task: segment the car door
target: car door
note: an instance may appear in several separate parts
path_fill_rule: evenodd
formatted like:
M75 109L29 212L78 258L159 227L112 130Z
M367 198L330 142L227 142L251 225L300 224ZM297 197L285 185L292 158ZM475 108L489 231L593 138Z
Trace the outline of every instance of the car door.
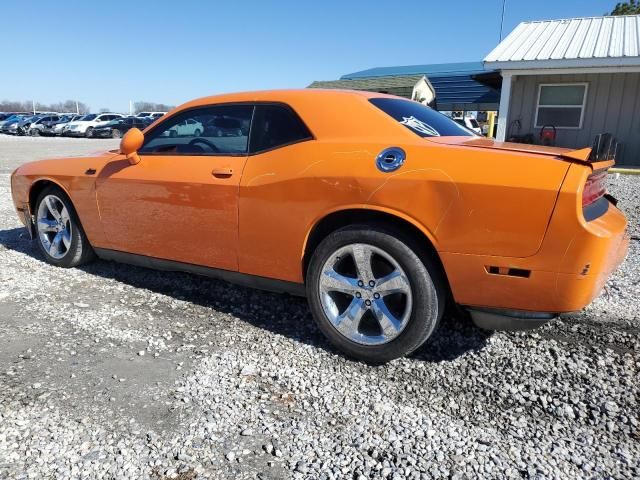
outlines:
M237 238L238 234L238 189L248 150L248 135L242 132L234 137L217 138L206 127L199 137L192 135L172 136L170 131L185 120L194 119L205 126L220 115L227 115L242 121L251 121L254 107L246 104L236 105L215 105L190 109L166 119L146 133L144 144L138 152L141 161L133 166L122 156L117 157L100 172L96 181L96 192L104 233L111 249L130 253L229 270L238 270Z
M257 103L252 124L244 123L234 125L226 119L220 122L219 127L225 127L223 138L238 131L251 131L250 156L244 170L240 186L239 231L239 270L243 273L292 281L300 281L300 254L302 247L300 241L306 234L305 228L314 220L308 216L315 211L316 201L309 194L309 184L305 180L314 165L322 163L322 155L318 153L313 141L313 135L300 116L288 105L281 103ZM339 201L339 188L331 188L331 196L338 195L334 200Z

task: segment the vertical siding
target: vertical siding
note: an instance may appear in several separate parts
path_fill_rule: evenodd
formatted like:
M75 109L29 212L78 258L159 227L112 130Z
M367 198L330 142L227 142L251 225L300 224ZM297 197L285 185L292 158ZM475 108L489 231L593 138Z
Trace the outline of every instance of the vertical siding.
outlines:
M640 73L612 73L608 74L544 75L516 77L512 89L509 118L507 123L508 129L513 135L518 133L516 128L510 128L514 120L519 120L522 126L519 134L532 133L538 139L539 129L534 128L538 90L539 85L545 83L571 83L584 82L588 83L588 91L583 120L582 129L559 129L556 145L571 148L579 148L591 145L596 135L605 132L614 134L622 144L622 150L618 159L618 164L640 166Z

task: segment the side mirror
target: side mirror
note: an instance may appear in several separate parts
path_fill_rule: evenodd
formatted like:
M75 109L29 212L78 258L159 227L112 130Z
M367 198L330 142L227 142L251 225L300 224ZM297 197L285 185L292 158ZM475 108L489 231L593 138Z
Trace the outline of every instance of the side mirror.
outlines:
M141 160L137 152L142 147L144 140L144 134L137 128L132 128L125 134L120 143L120 153L126 156L126 157L132 165L138 164Z

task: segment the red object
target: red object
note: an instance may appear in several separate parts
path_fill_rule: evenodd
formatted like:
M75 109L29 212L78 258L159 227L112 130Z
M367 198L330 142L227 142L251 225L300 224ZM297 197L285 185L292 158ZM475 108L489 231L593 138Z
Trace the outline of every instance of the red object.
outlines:
M540 138L543 145L551 145L555 144L557 134L555 126L551 125L546 125L541 128L540 134Z

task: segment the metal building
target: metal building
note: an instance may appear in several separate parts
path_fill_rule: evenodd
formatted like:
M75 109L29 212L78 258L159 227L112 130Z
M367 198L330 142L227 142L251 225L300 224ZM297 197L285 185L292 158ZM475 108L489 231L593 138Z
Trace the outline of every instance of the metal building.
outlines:
M484 68L500 71L502 79L497 138L503 140L527 134L537 138L542 127L548 124L556 129L556 145L574 148L590 146L597 134L606 132L614 134L621 143L618 164L640 165L640 15L630 16L577 18L564 20L522 22L484 59Z
M480 62L465 63L437 64L373 68L344 75L339 80L329 81L316 81L311 84L310 88L342 88L382 92L410 98L413 88L417 81L426 77L435 90L436 94L437 109L443 111L493 111L497 110L500 97L500 75L496 72L487 71Z

